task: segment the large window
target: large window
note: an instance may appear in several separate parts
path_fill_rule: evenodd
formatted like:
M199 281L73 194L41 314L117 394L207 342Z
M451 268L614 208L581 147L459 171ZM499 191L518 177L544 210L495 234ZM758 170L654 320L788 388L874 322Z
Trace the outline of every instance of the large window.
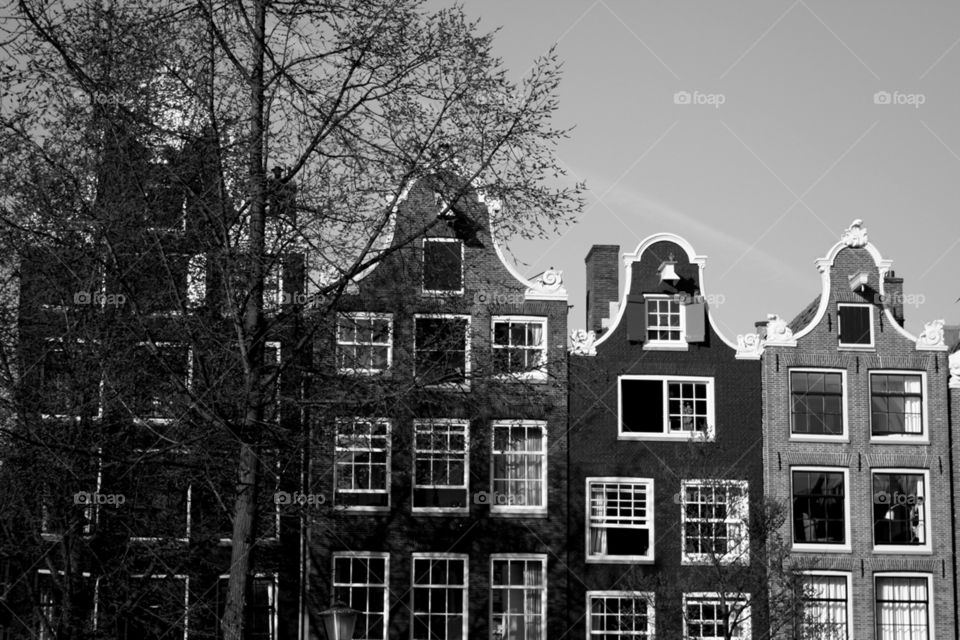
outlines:
M354 313L339 316L337 327L337 365L340 373L362 373L366 374L382 372L388 370L392 363L392 318L391 314Z
M885 437L896 438L909 437L920 438L924 437L924 408L923 404L925 377L924 373L896 372L870 373L871 410L871 430L873 437Z
M470 345L469 333L470 321L469 316L426 315L415 317L415 373L425 384L461 384L466 382L470 367L469 357Z
M849 596L850 574L838 573L810 573L803 576L804 605L803 618L801 624L804 638L817 638L823 640L845 640L849 639L850 601Z
M749 558L749 518L748 485L747 481L721 480L683 480L682 485L681 525L682 529L682 552L684 562L747 562Z
M492 513L544 513L547 505L546 483L547 469L546 423L534 421L501 421L493 423L492 468L492 485L489 499Z
M623 640L638 639L649 640L655 637L654 603L654 594L626 591L588 591L587 596L587 636L588 640Z
M491 555L491 640L543 640L546 632L546 555L526 555Z
M877 574L875 578L876 610L876 640L929 640L933 637L932 633L930 595L931 576L922 574Z
M670 377L642 375L620 376L619 385L620 437L636 439L681 438L702 437L712 440L714 433L714 383L712 378L680 376Z
M928 494L928 472L917 470L883 470L873 472L873 529L875 546L888 548L905 546L913 548L929 548L929 518L930 510Z
M546 318L519 317L493 317L492 322L493 333L492 340L494 373L501 375L510 374L533 379L544 379L546 375L545 367L547 354L546 329Z
M412 610L413 623L412 640L463 640L467 637L468 581L468 555L435 555L415 553L413 557Z
M423 289L425 293L433 293L456 294L463 293L463 245L460 240L452 238L425 238L423 242Z
M189 578L185 576L152 575L150 576L134 576L132 590L127 599L125 608L118 621L118 639L123 640L186 640L187 636L189 607Z
M839 345L843 347L872 347L874 343L872 321L872 306L868 304L837 304Z
M247 616L245 626L246 637L250 640L275 640L277 636L277 599L278 591L276 574L270 575L257 575L251 578L247 600ZM217 601L217 609L218 619L222 620L225 610L229 576L221 575L218 582ZM224 636L222 626L218 625L217 639Z
M831 468L794 468L792 472L793 519L794 539L795 546L810 545L819 548L828 547L832 545L849 548L849 534L847 484L847 470Z
M845 373L841 371L803 370L791 370L790 375L791 415L791 432L793 436L845 436L844 395L844 386Z
M387 636L389 602L388 597L388 586L389 558L388 554L355 552L357 553L335 553L333 559L333 602L342 602L359 613L356 621L353 640L386 640Z
M746 640L751 637L750 624L750 610L748 601L733 594L699 593L687 593L683 595L684 617L684 638L703 640L723 640L729 638Z
M336 420L335 462L335 504L356 509L389 509L391 445L390 422L384 419L353 418Z
M414 473L413 510L447 512L465 512L469 509L468 492L469 476L468 423L464 421L444 420L414 421Z
M589 498L589 509L587 515L587 562L652 562L654 558L654 538L653 479L607 478L587 478L587 494Z

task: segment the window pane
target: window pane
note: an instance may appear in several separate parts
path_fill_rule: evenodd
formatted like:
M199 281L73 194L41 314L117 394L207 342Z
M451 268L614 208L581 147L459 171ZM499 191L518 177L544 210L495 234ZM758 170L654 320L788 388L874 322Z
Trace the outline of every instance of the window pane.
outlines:
M877 636L879 640L927 640L930 636L928 581L923 577L876 577L876 612Z
M662 433L664 429L663 380L644 380L620 379L622 409L621 416L621 428L624 433Z
M871 382L871 417L872 435L877 436L900 435L923 435L923 404L922 377L918 374L872 374L870 378Z
M845 542L845 494L843 474L839 472L794 471L792 475L793 481L793 508L794 542L808 544L841 544Z
M427 384L452 383L463 382L466 378L466 343L468 320L459 318L415 318L415 364L417 376L423 378Z
M871 344L871 316L872 308L868 306L838 306L838 315L840 326L840 344Z
M842 375L838 372L791 372L792 431L796 434L841 435L843 422L842 407Z
M874 540L876 545L922 545L926 543L925 501L927 497L924 476L920 474L892 473L873 473L873 498Z
M459 291L463 289L462 270L462 257L461 242L457 240L445 240L425 239L424 244L423 276L424 280L423 287L425 291Z

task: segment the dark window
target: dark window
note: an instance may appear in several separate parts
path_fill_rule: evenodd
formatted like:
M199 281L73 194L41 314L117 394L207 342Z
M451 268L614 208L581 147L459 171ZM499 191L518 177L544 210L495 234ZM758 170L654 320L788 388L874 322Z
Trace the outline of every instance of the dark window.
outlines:
M662 433L664 429L663 422L663 380L642 380L620 379L622 408L621 415L621 430L625 433Z
M250 595L247 600L247 615L245 632L251 640L273 640L275 636L275 611L277 594L274 577L253 577L250 583ZM222 620L225 611L228 588L228 578L222 576L218 582L217 605L218 620ZM217 638L221 640L224 636L222 627L218 625Z
M138 418L164 420L181 418L186 409L186 388L189 383L190 353L187 347L180 345L156 345L156 350L151 349L149 345L138 345L133 354L133 359L130 364L128 394L124 399L126 406Z
M872 307L868 306L853 306L839 305L837 311L840 337L839 342L846 345L872 345L871 324Z
M621 410L621 433L632 433L707 434L710 427L709 421L712 399L708 381L692 381L667 379L655 380L622 378L620 382ZM664 407L664 395L667 403Z
M128 607L121 615L118 621L118 637L122 640L183 640L187 612L185 606L186 580L170 577L145 577L132 582L135 588L140 587L128 595Z
M63 605L65 596L69 595L72 599L71 604L75 612L82 612L89 622L93 622L95 607L96 580L87 575L73 575L74 587L72 593L64 593L67 577L60 571L56 578L46 569L37 573L36 595L38 599L38 612L41 618L37 620L37 633L34 637L38 640L54 640L58 637L57 632L68 628L75 623L68 620ZM7 638L0 630L0 638Z
M175 464L173 457L153 451L132 452L132 459L122 464L105 462L105 483L108 488L105 492L125 496L125 502L121 508L100 507L100 519L120 520L122 528L129 536L139 538L181 539L188 537L188 514L190 495L190 482L182 466Z
M871 427L873 436L900 435L920 436L923 432L923 399L922 376L918 374L878 374L870 375L871 389Z
M796 434L843 435L843 401L842 374L838 372L811 372L793 371L790 376L792 411L792 432Z
M42 377L39 397L41 412L50 415L65 416L98 415L100 407L98 369L93 364L89 355L82 352L80 344L61 345L49 345L50 349L43 354L42 367Z
M793 483L793 506L794 542L806 544L843 544L845 540L845 497L844 474L838 471L794 471L792 475Z
M358 315L343 315L338 318L337 343L338 369L345 372L373 372L384 371L390 367L392 354L392 317L387 315L356 314Z
M467 332L469 324L467 318L415 318L415 374L428 384L457 383L465 381L467 366Z
M448 239L424 239L423 266L423 291L452 292L458 292L463 290L463 273L462 244L460 240Z
M506 374L532 372L541 368L546 360L545 322L541 320L524 321L519 319L511 320L504 319L493 321L493 341L494 371L498 374Z
M923 474L891 473L873 473L873 497L874 541L876 545L923 545L927 542L925 514L926 486Z

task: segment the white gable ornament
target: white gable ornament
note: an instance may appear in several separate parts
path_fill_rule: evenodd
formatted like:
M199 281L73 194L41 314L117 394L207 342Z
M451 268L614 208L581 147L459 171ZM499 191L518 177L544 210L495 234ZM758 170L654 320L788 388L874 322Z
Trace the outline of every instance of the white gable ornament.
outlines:
M737 335L737 349L735 359L759 359L763 352L763 341L760 335L756 333L751 334Z
M567 299L567 292L563 284L562 275L562 271L551 268L534 278L531 282L533 286L527 289L525 296L528 299Z
M944 318L925 323L923 330L917 338L915 347L919 350L946 350L947 348L944 339L944 327L945 321Z
M796 341L794 338L793 332L789 327L786 320L775 314L768 314L767 328L765 342L766 345L796 346Z
M571 335L572 344L570 352L574 355L587 355L591 356L596 355L595 343L596 335L594 331L588 331L581 329L573 331Z
M843 233L840 240L847 246L853 248L860 248L865 246L868 242L867 230L863 226L863 221L857 218Z

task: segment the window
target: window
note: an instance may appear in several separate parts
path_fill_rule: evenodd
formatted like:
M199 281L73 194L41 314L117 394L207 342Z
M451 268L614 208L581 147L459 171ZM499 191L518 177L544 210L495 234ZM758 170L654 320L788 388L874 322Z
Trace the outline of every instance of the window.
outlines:
M196 292L197 259L194 255L167 252L161 249L150 248L141 253L118 256L117 272L120 278L110 284L109 293L104 296L104 304L116 307L123 306L132 311L135 302L137 314L174 316L192 304L192 295ZM195 292L190 292L192 284Z
M547 504L546 485L547 466L546 423L530 421L502 421L493 423L492 470L492 489L490 497L491 513L545 513Z
M647 334L647 341L679 342L683 340L684 333L680 301L673 297L647 297L646 305L647 320L646 324Z
M587 514L587 562L652 562L654 558L653 479L605 477L607 478L587 478L587 494L589 498L589 510Z
M82 342L64 342L57 340L51 340L46 343L46 350L41 357L39 392L37 396L38 404L44 418L74 418L82 415L101 417L99 369Z
M823 640L845 640L849 638L850 603L849 596L850 574L834 573L815 574L811 573L803 576L804 602L803 619L801 623L802 637L809 638L819 638Z
M685 376L669 377L642 375L620 376L619 384L620 438L637 439L679 438L703 437L710 440L714 437L714 384L712 378L689 377Z
M930 511L927 486L929 471L884 470L873 472L873 521L874 541L875 547L909 547L917 549L930 550L928 525ZM899 553L904 550L896 549Z
M545 367L547 354L546 337L546 318L512 317L494 317L492 321L493 331L492 344L494 373L500 375L517 375L525 378L546 379Z
M277 576L273 574L269 575L260 574L251 578L249 587L250 591L247 600L247 614L245 631L249 640L274 640L277 636ZM218 581L217 600L217 610L218 620L222 620L225 611L228 589L229 575L221 575ZM216 637L222 639L224 635L222 627L218 624Z
M58 572L56 580L50 570L42 569L37 572L36 592L38 599L37 640L56 640L61 629L61 625L65 626L72 623L66 619L62 604L65 595L61 586L66 576L63 572ZM73 599L71 604L74 609L85 614L95 630L97 622L96 617L97 600L99 593L99 579L94 579L86 571L78 576L74 575L74 591L70 595Z
M841 546L849 550L849 523L847 517L848 511L846 486L848 472L844 469L810 468L792 470L793 519L794 545L829 550L830 545Z
M872 347L874 343L873 339L872 316L872 306L868 304L838 304L837 309L839 340L840 346L849 347Z
M414 421L414 471L413 510L452 512L465 512L469 510L468 493L469 463L468 446L468 423L464 421L444 420Z
M359 313L339 315L337 329L337 366L340 373L358 373L367 374L383 372L389 369L392 363L392 314Z
M459 294L463 293L463 246L460 240L452 238L425 238L423 242L423 292L428 293Z
M682 552L683 562L749 562L749 518L748 485L747 481L725 480L684 480L682 484L681 504Z
M931 576L922 574L877 574L875 578L877 640L929 640L933 637L931 627L932 614L930 596Z
M465 316L426 315L415 317L415 374L427 384L458 384L466 382L470 367L469 356L470 341L469 336L470 318Z
M871 408L871 431L873 437L887 437L894 438L913 437L922 438L924 434L924 410L923 401L925 382L925 373L893 372L871 373L870 378Z
M543 640L546 630L546 555L531 556L502 554L491 556L491 637L495 640Z
M386 640L388 623L388 584L389 554L365 553L335 553L333 559L333 602L342 602L358 612L354 633L353 640Z
M791 435L800 437L841 436L846 435L844 408L845 371L804 370L791 370L790 375L791 413Z
M413 557L412 608L413 623L412 640L463 640L467 637L468 569L466 555L432 555L415 553Z
M588 591L587 596L587 640L615 640L636 638L648 640L654 638L655 632L654 609L654 594L624 591Z
M60 485L44 483L41 495L41 533L45 538L60 536L69 531L91 535L99 519L100 507L116 508L120 499L117 495L109 495L101 494L103 467L102 450L98 448L96 457L83 460L74 460L70 470L80 486L84 485L89 489L71 494L65 493Z
M185 393L190 386L191 370L191 356L189 348L183 345L167 343L156 343L155 349L145 342L136 347L129 372L129 396L125 399L127 407L132 411L137 419L152 422L169 422L178 418L186 410Z
M123 611L118 622L119 640L186 640L187 636L189 605L189 578L185 576L151 575L153 576L134 576L133 586L134 592L129 594L127 601L127 609Z
M725 595L706 593L688 593L683 595L684 611L684 638L703 640L723 640L728 637L735 639L746 639L751 637L749 600L730 594Z
M124 495L126 499L122 512L100 512L113 517L123 518L123 522L133 540L152 541L171 539L186 541L190 537L192 488L180 465L174 464L173 456L182 457L186 454L182 451L164 454L155 450L135 451L136 458L124 468L114 470L121 475L111 479L111 487L117 487L117 495Z
M386 419L338 419L336 424L335 469L336 504L355 509L387 509L390 504L389 490L390 484L390 424Z

